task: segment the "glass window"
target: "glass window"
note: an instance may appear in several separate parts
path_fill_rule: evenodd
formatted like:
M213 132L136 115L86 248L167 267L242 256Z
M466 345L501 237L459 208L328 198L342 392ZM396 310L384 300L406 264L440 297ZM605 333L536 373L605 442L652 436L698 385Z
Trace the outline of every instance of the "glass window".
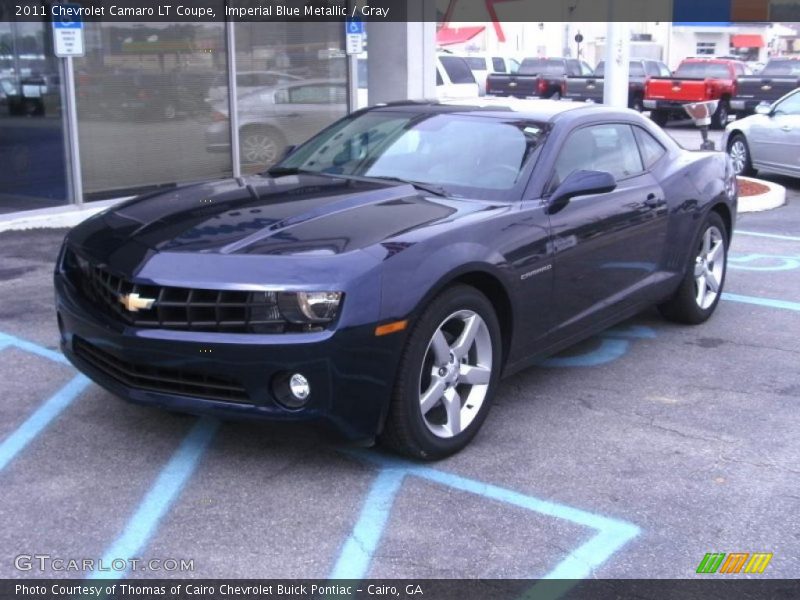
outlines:
M581 69L579 61L575 60L566 60L567 76L581 76Z
M712 56L716 54L716 42L697 42L696 47L696 54L699 56L708 55Z
M493 71L497 73L505 73L506 71L505 62L503 58L497 57L493 57L492 59Z
M243 173L260 172L280 159L288 145L300 144L347 113L347 58L344 51L341 27L332 22L281 23L277 22L236 22L236 41L237 74L259 73L259 86L250 89L250 94L239 93L238 98L240 163ZM230 145L226 106L219 107L222 117L219 122L208 126L206 139L213 138L213 142ZM359 81L358 105L367 105L367 87L368 57L360 56L357 60L357 73Z
M466 61L470 69L482 71L486 70L486 62L484 58L480 57L466 57L464 60Z
M774 111L775 115L800 115L800 92L795 92L795 93L776 105Z
M446 72L452 84L456 84L475 83L475 78L466 62L463 58L454 56L441 56L440 59L442 65Z
M586 62L582 61L580 63L581 75L584 76L590 76L593 74L593 70L591 68Z
M774 59L769 61L759 75L766 77L778 77L782 76L789 77L800 77L800 60L796 59Z
M482 198L504 198L504 193L515 186L520 173L542 138L542 125L532 123L506 122L491 118L477 118L454 114L423 114L407 112L374 111L346 119L298 149L281 163L281 167L301 169L341 176L396 178L441 186L454 195Z
M522 75L542 74L547 75L565 75L565 61L562 59L549 59L527 58L522 61L518 72Z
M674 75L677 78L716 78L723 79L731 77L731 73L727 64L718 62L713 62L700 61L696 62L684 62L680 64Z
M618 179L624 179L642 172L643 166L634 136L629 125L621 124L606 124L585 127L572 132L561 149L555 165L554 177L551 183L551 191L571 173L578 170L604 171L613 174Z
M509 64L509 69L510 73L514 74L518 72L520 67L520 63L516 60L512 58L513 59L507 59Z
M666 149L650 134L640 127L634 127L635 135L638 143L645 169L649 169L666 153Z
M52 36L49 23L0 21L0 213L20 211L67 203L65 139L62 116L62 90L58 59L53 55Z
M227 176L231 174L225 29L222 23L199 24L139 22L85 22L86 56L75 59L77 105L84 190L90 198L127 195L147 187ZM208 137L208 129L217 129L214 136Z
M632 77L645 77L645 69L643 63L640 61L631 61L629 64L629 75Z
M443 86L444 84L440 70L437 67L436 72L436 85L439 86Z

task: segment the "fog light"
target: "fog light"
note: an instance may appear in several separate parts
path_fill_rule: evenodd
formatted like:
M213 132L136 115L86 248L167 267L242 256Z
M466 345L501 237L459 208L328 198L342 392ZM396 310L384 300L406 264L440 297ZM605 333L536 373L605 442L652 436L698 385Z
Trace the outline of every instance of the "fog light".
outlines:
M272 388L275 399L284 407L290 409L300 409L306 404L310 395L310 384L307 378L303 375L299 373L292 374L285 372L276 375L273 381Z
M307 379L302 374L296 373L291 376L289 380L289 388L292 394L297 400L304 401L307 399L310 394L310 386Z

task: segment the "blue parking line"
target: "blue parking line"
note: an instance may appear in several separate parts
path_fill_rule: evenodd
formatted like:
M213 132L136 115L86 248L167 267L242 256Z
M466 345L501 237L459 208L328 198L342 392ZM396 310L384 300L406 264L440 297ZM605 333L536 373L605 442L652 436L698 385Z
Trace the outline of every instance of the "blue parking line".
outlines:
M745 235L775 239L791 241L800 241L800 237L787 235L777 234L771 234L758 232L735 230L735 235Z
M345 451L348 455L376 466L382 470L368 496L352 534L343 547L330 578L363 579L368 573L371 561L386 524L391 506L405 476L412 475L449 487L477 495L495 501L512 505L541 514L565 520L597 530L597 534L562 559L550 572L543 576L544 579L581 579L589 576L623 546L640 534L640 529L633 524L550 501L540 499L501 487L438 470L374 452ZM369 542L360 548L354 548L361 539ZM379 506L370 505L375 499L379 500ZM369 528L369 536L363 534Z
M783 300L766 298L742 295L724 292L721 297L724 300L736 302L756 305L795 311L800 311L800 302L796 302Z
M28 352L62 364L70 364L68 360L61 353L8 334L0 332L0 350L8 346L12 346Z
M538 365L547 368L591 367L608 363L618 359L625 355L629 346L629 341L618 339L602 339L599 347L592 351L585 354L573 356L555 356L545 360Z
M0 444L0 472L4 469L11 460L16 456L81 393L90 382L85 376L79 374L52 396L31 415L10 435Z
M380 540L381 535L386 525L396 495L400 488L405 475L402 471L384 470L379 473L364 502L362 510L358 520L349 537L346 541L331 574L330 579L357 579L363 577L368 571L371 560Z
M162 469L157 478L127 523L122 533L111 545L104 554L102 563L113 566L115 558L127 560L135 557L146 545L163 517L172 505L195 470L200 460L207 450L219 427L219 420L208 418L201 418L192 428L168 462ZM126 571L94 571L89 578L96 579L119 579L126 575Z

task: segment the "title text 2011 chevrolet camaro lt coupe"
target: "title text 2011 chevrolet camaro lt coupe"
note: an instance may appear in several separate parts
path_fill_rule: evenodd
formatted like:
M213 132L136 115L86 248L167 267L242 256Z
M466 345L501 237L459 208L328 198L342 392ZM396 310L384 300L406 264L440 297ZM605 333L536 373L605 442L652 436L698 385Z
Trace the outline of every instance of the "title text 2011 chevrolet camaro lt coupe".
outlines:
M356 441L375 439L414 457L436 459L464 448L484 422L500 375L512 373L657 303L668 319L700 324L714 312L724 285L727 249L736 216L737 187L730 159L723 153L687 152L637 112L581 104L506 100L475 105L410 102L379 106L344 117L293 151L265 174L195 184L138 197L85 221L67 235L54 276L63 351L78 368L112 392L136 403L159 405L174 411L232 417L322 421Z

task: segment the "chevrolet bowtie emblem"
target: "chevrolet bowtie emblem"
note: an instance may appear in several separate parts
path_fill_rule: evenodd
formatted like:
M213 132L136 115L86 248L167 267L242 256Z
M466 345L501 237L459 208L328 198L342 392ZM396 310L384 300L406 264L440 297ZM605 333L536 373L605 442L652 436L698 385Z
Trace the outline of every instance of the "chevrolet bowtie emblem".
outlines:
M141 298L138 293L129 293L131 294L121 295L118 298L119 301L128 311L135 312L148 309L155 303L155 299L151 298Z
M767 91L772 89L772 86L767 84L766 84L761 87L762 90Z

